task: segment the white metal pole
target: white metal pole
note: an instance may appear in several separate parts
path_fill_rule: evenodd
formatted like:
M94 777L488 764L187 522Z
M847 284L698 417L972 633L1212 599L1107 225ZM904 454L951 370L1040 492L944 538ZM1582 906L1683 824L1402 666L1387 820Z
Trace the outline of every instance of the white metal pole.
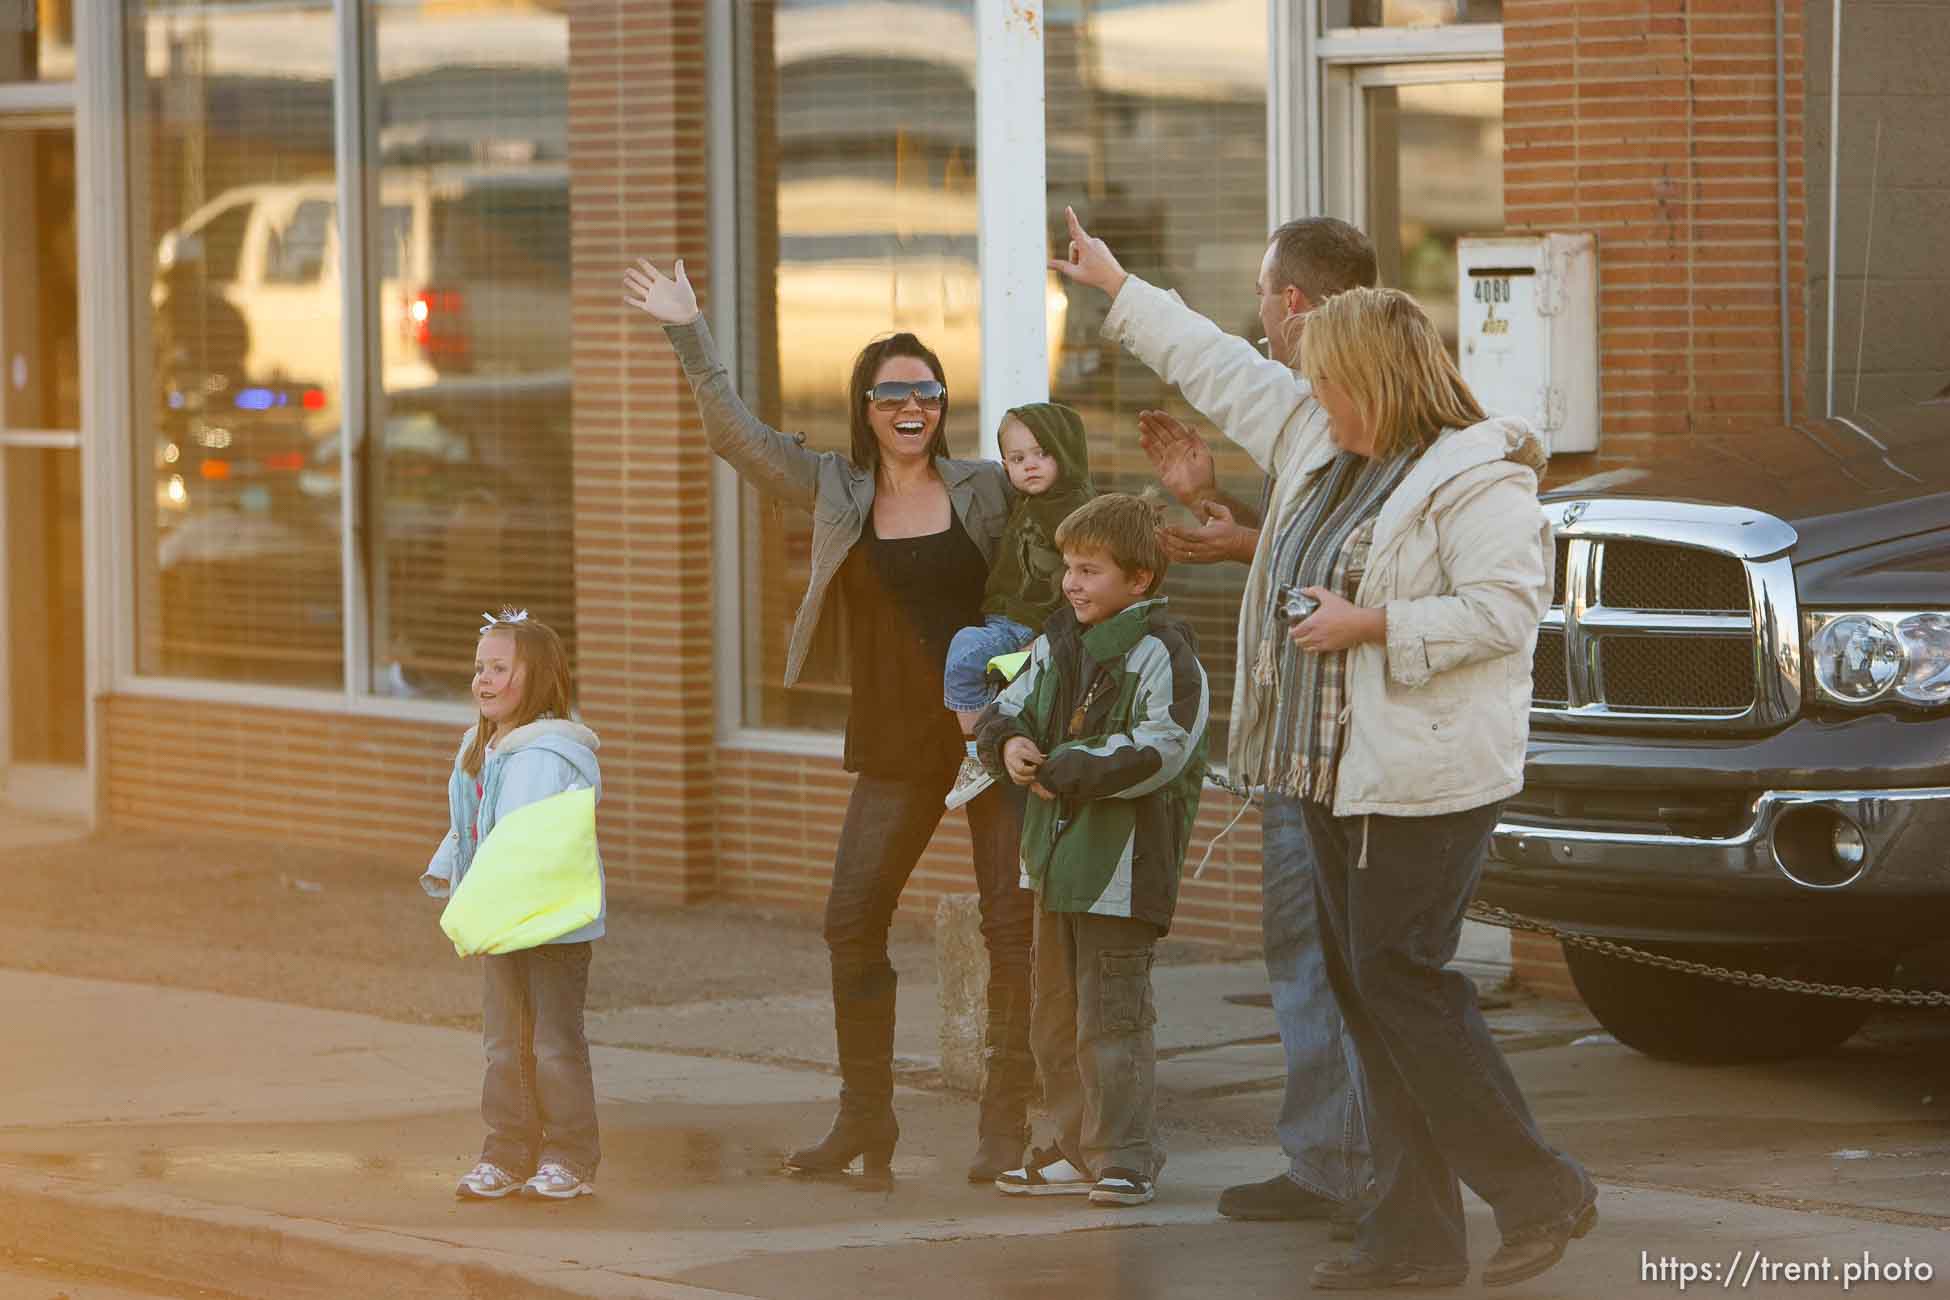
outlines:
M980 446L984 455L997 456L996 425L1007 408L1048 398L1047 277L1044 39L1043 0L977 0L977 166L981 309Z
M1837 258L1839 163L1839 122L1842 21L1842 0L1833 0L1830 83L1830 139L1827 249L1828 283L1826 310L1826 356L1825 411L1829 419L1835 416L1835 309L1838 272Z

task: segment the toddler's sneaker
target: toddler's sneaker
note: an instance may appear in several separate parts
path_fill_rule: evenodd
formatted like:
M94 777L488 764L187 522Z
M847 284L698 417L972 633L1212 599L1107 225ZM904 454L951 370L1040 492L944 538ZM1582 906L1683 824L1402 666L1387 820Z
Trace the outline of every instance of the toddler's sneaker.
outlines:
M482 1161L459 1180L455 1189L456 1198L465 1199L491 1200L503 1198L520 1190L523 1185L521 1181L499 1166L487 1161Z
M955 809L975 798L994 783L993 777L976 757L964 755L954 785L943 801L948 810Z
M1006 1172L995 1180L996 1188L1005 1194L1035 1196L1090 1195L1093 1184L1091 1177L1068 1161L1055 1146L1033 1150L1023 1167Z
M593 1184L559 1163L551 1162L542 1164L535 1175L528 1180L522 1189L524 1195L554 1200L567 1200L595 1194Z
M1155 1186L1152 1180L1135 1171L1120 1167L1106 1168L1090 1191L1089 1198L1092 1204L1135 1206L1150 1202L1155 1197Z

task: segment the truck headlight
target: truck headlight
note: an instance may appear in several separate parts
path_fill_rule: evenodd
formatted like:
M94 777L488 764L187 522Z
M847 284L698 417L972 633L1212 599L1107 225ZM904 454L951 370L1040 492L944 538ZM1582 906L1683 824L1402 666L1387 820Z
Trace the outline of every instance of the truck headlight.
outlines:
M1867 705L1892 697L1901 702L1928 708L1950 703L1950 612L1866 611L1809 614L1809 648L1817 688L1825 699L1847 705Z
M1907 665L1896 692L1901 698L1925 705L1936 705L1950 702L1950 613L1924 613L1910 616L1897 625L1898 636L1905 650Z

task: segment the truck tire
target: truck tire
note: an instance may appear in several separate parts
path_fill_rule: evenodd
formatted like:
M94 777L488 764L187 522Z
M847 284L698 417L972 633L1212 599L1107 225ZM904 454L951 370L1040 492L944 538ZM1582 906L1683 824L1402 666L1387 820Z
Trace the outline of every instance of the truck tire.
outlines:
M1568 943L1564 951L1569 972L1584 1002L1603 1027L1622 1043L1653 1057L1683 1062L1720 1063L1778 1060L1824 1053L1840 1045L1869 1019L1871 1003L1735 985L1620 959ZM1690 960L1820 982L1859 984L1886 983L1894 962L1771 953L1759 950L1646 944L1637 946Z

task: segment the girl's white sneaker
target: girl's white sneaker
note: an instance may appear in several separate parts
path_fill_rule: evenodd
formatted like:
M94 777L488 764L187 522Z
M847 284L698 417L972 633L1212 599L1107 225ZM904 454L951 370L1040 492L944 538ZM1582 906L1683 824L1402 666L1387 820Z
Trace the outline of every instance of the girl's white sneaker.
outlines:
M499 1166L487 1161L481 1161L458 1181L455 1190L456 1198L488 1200L499 1199L519 1191L523 1185L521 1181Z
M555 1200L566 1200L595 1194L592 1182L581 1177L559 1163L550 1162L543 1164L522 1188L523 1195Z

